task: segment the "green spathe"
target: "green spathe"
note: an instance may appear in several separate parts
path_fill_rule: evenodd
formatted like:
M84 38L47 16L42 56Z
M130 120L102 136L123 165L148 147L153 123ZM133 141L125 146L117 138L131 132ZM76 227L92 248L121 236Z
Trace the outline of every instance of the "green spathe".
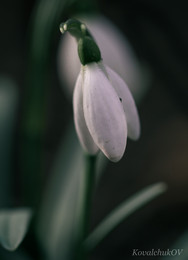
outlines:
M76 38L78 45L78 54L81 62L83 66L92 62L99 62L102 58L101 59L101 54L99 48L94 40L92 36L84 24L79 21L75 19L70 19L65 22L60 24L60 29L61 33L68 31L72 36Z
M92 62L99 62L101 59L101 54L99 49L97 45L94 40L90 37L86 36L87 37L81 38L78 42L78 53L80 60L80 62L84 65L85 65Z

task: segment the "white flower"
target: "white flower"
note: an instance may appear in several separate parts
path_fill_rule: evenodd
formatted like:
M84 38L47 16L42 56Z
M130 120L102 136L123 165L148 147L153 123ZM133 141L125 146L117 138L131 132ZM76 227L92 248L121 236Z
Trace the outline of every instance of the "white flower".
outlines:
M74 119L77 133L80 141L84 149L90 154L96 154L99 149L112 161L115 162L119 161L122 157L124 153L126 145L127 137L128 136L132 139L137 140L140 134L140 123L136 107L130 91L125 83L118 74L108 67L103 65L102 60L98 63L94 62L86 64L85 66L81 65L81 70L76 83L73 99L74 115Z

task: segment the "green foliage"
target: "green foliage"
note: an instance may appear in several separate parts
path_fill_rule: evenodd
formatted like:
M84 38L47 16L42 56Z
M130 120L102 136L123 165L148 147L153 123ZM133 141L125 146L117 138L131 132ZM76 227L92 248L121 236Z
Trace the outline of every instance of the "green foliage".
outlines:
M85 245L86 251L90 251L94 249L113 229L123 221L130 215L161 194L166 191L167 188L165 183L157 183L147 187L135 194L131 197L123 202L106 217L102 222L85 241Z
M16 249L20 244L24 238L29 226L29 222L30 222L32 216L32 212L31 209L27 208L19 208L17 209L1 209L0 212L0 242L3 247L8 250L12 251Z

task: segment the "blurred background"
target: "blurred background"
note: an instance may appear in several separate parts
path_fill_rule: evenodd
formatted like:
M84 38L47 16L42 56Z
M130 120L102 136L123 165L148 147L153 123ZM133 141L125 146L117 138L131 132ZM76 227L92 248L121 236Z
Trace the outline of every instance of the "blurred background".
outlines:
M122 201L149 184L159 181L165 181L168 186L168 191L132 215L112 232L90 256L91 260L116 259L132 259L132 250L137 247L141 250L174 248L174 244L187 229L188 207L188 65L188 6L187 1L154 1L144 0L122 1L118 0L114 1L101 0L92 3L99 13L107 18L120 30L129 43L138 61L143 81L146 87L137 102L141 123L141 136L138 142L129 141L124 157L118 164L108 163L95 191L92 210L92 229L109 212ZM39 140L41 150L34 159L30 154L30 170L35 172L35 162L40 160L44 174L42 181L43 185L47 182L61 141L72 117L72 102L66 91L66 79L63 83L58 74L58 53L61 36L58 27L54 30L49 49L48 72L45 76L47 84L43 106L39 112L44 109L43 127L39 135L36 134L38 125L28 132L23 122L30 112L26 113L27 102L30 98L29 82L31 82L30 65L31 59L31 39L32 27L31 23L37 1L1 0L0 5L0 29L1 33L0 44L0 92L0 112L7 120L1 122L2 133L0 137L1 172L8 171L10 190L0 201L2 207L18 205L19 206L26 205L22 195L23 189L22 184L31 182L29 178L22 179L21 175L23 167L23 146ZM57 24L82 11L87 15L89 8L86 1L73 1L62 15ZM1 176L0 186L2 191L7 179ZM40 104L40 100L36 100L36 105ZM27 142L22 140L27 136ZM5 154L8 161L4 161ZM5 139L9 141L5 143Z

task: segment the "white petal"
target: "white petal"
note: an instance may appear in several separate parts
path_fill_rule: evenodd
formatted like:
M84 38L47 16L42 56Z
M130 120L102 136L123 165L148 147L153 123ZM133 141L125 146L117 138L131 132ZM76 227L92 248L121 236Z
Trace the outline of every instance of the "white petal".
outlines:
M84 80L83 85L83 94L84 114L87 126L94 140L97 145L110 160L115 162L120 160L124 153L126 145L127 133L127 129L125 115L120 100L110 82L101 69L97 63L90 63L85 66Z
M82 83L82 74L80 73L77 80L74 92L73 99L73 100L74 120L77 133L81 144L85 151L86 151L90 154L96 154L98 150L98 148L94 142L90 134L86 125L83 110L83 102Z
M115 72L107 66L105 67L108 74L108 76L110 80L118 95L121 100L126 116L127 123L128 129L128 137L132 138L130 139L136 140L139 138L140 134L140 122L136 106L134 100L130 91L128 87L121 77Z

